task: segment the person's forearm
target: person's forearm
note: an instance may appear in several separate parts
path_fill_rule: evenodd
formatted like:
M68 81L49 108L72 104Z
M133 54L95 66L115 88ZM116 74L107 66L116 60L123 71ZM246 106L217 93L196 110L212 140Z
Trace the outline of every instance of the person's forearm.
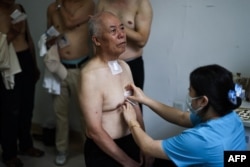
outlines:
M7 33L7 40L8 44L12 42L20 33L20 29L16 29L12 27L14 26L11 26L11 27Z
M179 110L175 108L171 107L147 97L144 102L145 106L146 105L161 117L167 121L178 125L186 127L190 127L191 125L191 123L188 118L187 113Z
M86 20L79 19L75 17L74 16L69 14L62 6L60 9L60 13L66 27L70 29L72 29L88 21L89 18L84 19Z
M147 134L142 130L138 122L134 120L131 120L128 124L131 132L136 143L139 147L143 153L149 156L159 158L165 159L169 159L167 155L164 152L161 147L161 140L154 140Z
M72 14L63 7L63 3L62 0L57 0L57 10L60 16L63 21L65 26L70 29L74 28L78 23L76 23L74 22L74 18Z
M87 23L89 19L89 17L90 16L86 15L85 10L87 9L83 8L86 6L84 6L76 10L74 14L70 13L63 5L62 3L57 5L59 6L58 11L61 17L64 22L65 26L70 29L73 29L81 25L82 24ZM88 10L90 10L89 8Z
M130 130L136 143L139 147L143 153L148 154L146 155L155 156L150 154L153 153L151 152L151 148L150 148L152 145L153 139L145 133L145 131L143 130L138 122L134 120L131 120L128 124Z
M128 41L129 41L135 45L141 48L142 48L146 45L147 39L145 39L145 37L141 34L138 32L137 32L134 30L127 27L126 28L126 34Z
M145 127L143 119L142 112L138 104L137 105L133 107L135 107L137 121L138 121L142 129L145 131Z

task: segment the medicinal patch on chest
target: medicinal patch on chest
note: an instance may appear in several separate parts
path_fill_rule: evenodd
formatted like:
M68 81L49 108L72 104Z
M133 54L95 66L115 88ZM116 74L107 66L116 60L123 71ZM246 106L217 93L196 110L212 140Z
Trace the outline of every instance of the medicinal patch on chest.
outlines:
M110 69L112 74L115 75L121 73L123 71L121 66L119 64L117 60L113 60L115 61L110 61L109 60L108 65Z
M136 102L133 101L128 99L127 97L130 96L132 96L132 91L131 90L127 90L124 92L125 100L134 106L136 105Z
M124 92L124 96L127 97L132 95L132 91L131 90L127 90Z

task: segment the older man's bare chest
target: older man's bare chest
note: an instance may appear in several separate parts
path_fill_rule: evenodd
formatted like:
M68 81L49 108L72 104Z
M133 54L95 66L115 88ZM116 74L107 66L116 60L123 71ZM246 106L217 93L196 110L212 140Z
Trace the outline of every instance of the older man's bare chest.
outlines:
M126 75L119 74L115 75L117 76L107 77L103 84L103 109L107 111L112 110L116 110L114 109L118 108L123 104L125 99L124 95L126 84L127 86L130 82Z

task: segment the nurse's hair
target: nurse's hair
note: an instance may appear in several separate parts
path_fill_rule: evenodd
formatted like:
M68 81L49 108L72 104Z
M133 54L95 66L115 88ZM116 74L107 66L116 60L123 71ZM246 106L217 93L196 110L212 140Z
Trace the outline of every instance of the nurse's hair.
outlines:
M242 102L241 98L236 95L238 93L236 89L234 88L238 85L234 83L232 73L225 68L219 65L216 64L210 65L199 67L190 73L190 85L195 91L196 92L196 96L207 96L208 100L208 105L203 110L207 110L210 105L220 116L221 116L225 115L240 106Z

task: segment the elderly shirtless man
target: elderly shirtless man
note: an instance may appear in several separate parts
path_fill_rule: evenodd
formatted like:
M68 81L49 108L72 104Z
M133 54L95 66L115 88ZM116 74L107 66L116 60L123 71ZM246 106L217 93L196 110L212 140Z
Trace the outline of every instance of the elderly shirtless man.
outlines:
M68 117L69 111L69 102L71 96L77 102L78 107L78 101L76 91L77 86L79 78L80 71L80 67L87 61L90 55L91 51L89 40L87 23L90 15L93 15L94 11L95 3L91 0L58 0L50 4L47 10L47 24L48 30L52 26L58 31L62 34L55 40L58 45L58 49L60 60L67 70L67 76L61 83L61 95L54 95L53 99L54 105L54 109L56 116L56 148L58 152L57 156L55 161L57 165L63 165L67 161L69 130L69 122Z
M151 5L150 0L99 0L96 8L97 12L102 11L109 11L115 14L121 21L124 25L127 38L127 45L126 50L119 58L124 60L127 62L131 69L135 85L143 89L144 81L144 64L142 55L143 53L143 49L147 42L150 34L153 13Z
M15 10L19 10L20 12L25 13L24 8L19 4L15 3L15 0L0 0L0 32L6 37L7 43L5 47L0 49L1 54L3 54L2 49L8 49L9 46L13 45L13 51L18 56L16 56L22 71L14 75L14 81L15 83L12 88L6 87L5 80L2 72L0 68L0 132L2 151L2 159L7 167L20 167L24 165L18 157L18 152L35 157L41 157L45 153L38 149L34 148L33 141L31 134L31 128L32 116L34 107L35 89L36 82L38 81L40 73L37 65L34 45L27 22L27 18L18 22L12 22L13 20L10 16Z
M118 18L113 14L109 12L101 12L92 17L89 23L89 29L96 52L92 59L85 65L81 71L81 76L79 94L80 105L83 113L86 124L86 129L87 139L85 143L85 161L87 167L96 167L105 166L116 167L120 166L127 167L139 167L141 162L140 156L140 152L132 137L129 129L122 116L122 111L121 107L130 91L126 89L126 85L133 82L132 75L129 66L122 60L118 59L121 54L126 50L126 36L124 26ZM142 117L139 106L135 103L136 114L141 127L144 128Z

